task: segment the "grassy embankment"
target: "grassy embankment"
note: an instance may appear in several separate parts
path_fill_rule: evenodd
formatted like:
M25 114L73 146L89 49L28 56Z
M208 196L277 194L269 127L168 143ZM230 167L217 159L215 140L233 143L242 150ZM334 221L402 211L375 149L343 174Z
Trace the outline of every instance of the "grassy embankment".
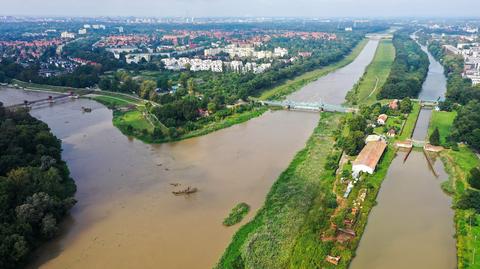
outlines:
M276 100L285 98L288 95L300 89L307 84L312 82L325 75L349 64L354 61L363 49L368 42L366 38L358 44L355 48L353 48L352 52L344 58L338 62L306 73L299 76L293 79L286 81L280 85L273 88L265 91L260 95L259 99L264 100Z
M348 94L347 97L347 102L352 105L362 104L371 105L377 101L376 96L379 90L388 78L395 56L395 49L391 40L381 40L377 48L374 58L367 68L364 74L360 80Z
M420 104L417 102L412 102L413 106L411 113L408 116L404 124L400 134L397 138L399 140L405 140L411 137L415 128L417 121L421 108Z
M455 214L454 223L455 221L457 252L457 265L459 269L474 268L480 268L480 226L477 224L480 223L480 215L473 210L469 210L459 209L454 206ZM448 149L444 151L440 155L446 170L449 175L448 181L442 183L442 189L452 197L454 205L465 192L467 190L471 188L467 180L469 172L472 168L480 166L480 160L472 150L465 145L461 145L456 149ZM449 135L456 112L435 112L432 116L429 128L430 133L437 127L439 128L442 143L445 143L445 138Z
M11 85L16 86L23 88L30 89L28 90L48 91L58 93L67 93L71 91L76 92L74 93L81 94L86 93L90 90L88 90L84 88L74 88L70 87L56 86L41 84L30 83L14 79L13 79L11 83Z

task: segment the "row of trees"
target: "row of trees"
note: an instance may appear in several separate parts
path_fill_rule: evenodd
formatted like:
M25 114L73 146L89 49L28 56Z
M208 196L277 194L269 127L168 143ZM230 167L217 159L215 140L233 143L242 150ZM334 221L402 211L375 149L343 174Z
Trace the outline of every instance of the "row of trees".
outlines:
M377 96L378 99L401 99L407 97L416 97L422 89L422 86L428 72L429 62L427 55L415 41L411 39L406 31L399 31L394 36L393 43L397 53L388 78Z
M26 111L12 112L5 109L0 102L0 241L0 268L19 268L24 264L33 250L42 242L49 239L55 235L58 229L57 225L62 218L75 203L73 196L76 190L75 184L65 163L61 158L61 145L59 140L51 134L47 125L29 115Z

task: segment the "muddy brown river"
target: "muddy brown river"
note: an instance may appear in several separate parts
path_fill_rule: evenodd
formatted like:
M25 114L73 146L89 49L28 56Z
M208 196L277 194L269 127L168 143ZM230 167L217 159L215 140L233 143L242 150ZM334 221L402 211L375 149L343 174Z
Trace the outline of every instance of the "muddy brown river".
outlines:
M211 268L218 260L236 230L253 216L262 204L269 189L281 172L286 168L296 152L303 148L319 119L319 115L315 113L278 111L266 113L260 117L241 124L200 137L179 142L159 145L148 145L122 135L112 124L112 112L94 101L80 99L34 109L31 114L48 124L56 136L62 140L63 155L78 186L76 197L79 203L71 210L71 215L62 225L61 235L53 241L42 246L29 268ZM356 81L344 82L345 76L359 78L373 57L378 41L370 41L357 60L328 78L342 85L333 97L340 100ZM245 202L251 205L252 210L242 224L227 228L220 224L238 202ZM21 103L24 99L33 100L49 95L10 89L0 89L0 100L6 104ZM179 183L183 186L197 187L200 191L187 197L177 197L171 193L175 188L171 183ZM92 113L82 113L81 106L93 107ZM316 81L317 91L323 91L322 83ZM311 85L305 89L313 94Z

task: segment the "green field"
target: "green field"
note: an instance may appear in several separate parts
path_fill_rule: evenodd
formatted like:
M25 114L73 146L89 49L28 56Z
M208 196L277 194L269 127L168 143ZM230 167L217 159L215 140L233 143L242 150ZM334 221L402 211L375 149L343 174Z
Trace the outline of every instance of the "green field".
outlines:
M280 85L269 90L264 91L258 99L265 100L275 100L282 99L288 95L300 89L307 84L312 82L323 76L327 75L327 74L345 66L352 62L358 56L368 42L369 41L365 39L358 44L352 51L350 54L340 61L336 63L323 67L313 71L308 72L293 79L288 80Z
M125 99L123 98L116 97L103 95L95 96L90 98L101 103L109 107L112 106L121 106L136 105L136 103Z
M142 113L138 110L134 110L125 113L117 112L113 119L113 122L115 126L122 130L127 128L127 126L132 126L133 129L139 131L145 130L149 132L150 134L153 130L153 127L145 118Z
M378 91L383 85L390 74L390 70L395 57L395 49L391 40L382 40L378 45L374 59L367 68L363 76L348 95L347 98L351 104L371 104L377 101L376 98Z
M435 128L439 128L441 146L442 145L446 146L447 144L447 137L451 134L451 130L453 122L457 114L454 110L454 112L436 111L433 111L429 126L428 135L429 136L431 135Z

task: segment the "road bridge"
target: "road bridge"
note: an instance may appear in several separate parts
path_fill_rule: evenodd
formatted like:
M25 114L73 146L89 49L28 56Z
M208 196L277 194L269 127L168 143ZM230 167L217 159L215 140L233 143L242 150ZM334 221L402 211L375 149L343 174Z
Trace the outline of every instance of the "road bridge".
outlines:
M334 112L341 112L345 113L349 112L353 112L357 110L356 108L344 107L344 106L329 104L321 102L297 102L289 100L282 101L258 101L263 105L282 107L289 110L293 110L313 112L319 112L323 111Z

